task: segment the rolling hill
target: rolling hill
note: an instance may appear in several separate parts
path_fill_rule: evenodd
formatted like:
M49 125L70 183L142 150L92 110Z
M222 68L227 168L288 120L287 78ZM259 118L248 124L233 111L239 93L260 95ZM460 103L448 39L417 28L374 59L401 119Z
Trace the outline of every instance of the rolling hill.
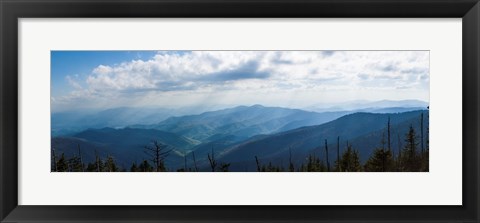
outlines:
M247 168L252 169L254 164L254 156L261 158L265 162L272 162L278 164L287 164L290 151L291 150L293 158L297 163L302 162L308 154L314 153L321 156L325 157L324 140L327 139L330 150L329 158L333 161L336 156L336 141L339 136L341 140L340 146L342 152L345 149L347 140L359 151L361 160L365 161L374 149L380 146L382 134L385 130L389 116L391 121L391 133L394 137L394 145L398 144L397 135L403 140L404 135L407 131L409 126L412 125L419 131L419 117L422 112L429 113L423 110L402 113L384 114L362 113L358 113L347 115L335 120L321 125L305 127L300 128L254 139L248 140L225 149L219 153L219 160L232 164L232 168L242 169ZM234 163L240 165L235 167Z
M259 105L249 106L242 106L216 111L201 113L203 114L177 117L171 117L157 124L142 126L142 128L155 129L170 132L207 143L210 142L216 138L234 135L237 142L259 134L269 134L288 130L304 126L315 125L321 124L338 118L351 112L327 112L323 113L309 112L297 109L291 109L275 107L266 107Z
M52 113L51 117L52 133L53 136L60 136L71 135L85 130L91 128L103 128L107 127L114 128L120 128L135 124L147 124L156 123L164 120L174 113L173 110L158 108L143 108L121 107L98 111L75 111Z
M81 150L84 162L94 162L96 152L100 157L113 156L121 167L128 169L133 162L138 163L142 160L148 158L145 153L144 146L149 145L153 140L157 140L173 149L169 156L165 161L168 169L172 171L182 168L186 159L189 167L193 167L193 154L201 171L209 171L207 155L213 152L218 161L231 164L230 168L234 171L255 171L255 156L259 157L262 163L272 162L276 165L287 165L291 151L293 162L302 164L309 153L325 158L325 138L328 142L330 162L332 166L336 158L337 137L340 137L340 151L345 150L347 141L359 152L361 160L365 161L374 149L382 146L381 142L389 117L391 122L391 143L393 152L397 153L402 146L405 134L411 125L419 132L419 118L421 113L426 114L426 123L428 123L428 110L421 110L411 111L412 107L407 108L401 107L365 109L361 112L352 113L352 111L334 112L310 112L297 109L292 109L256 105L252 106L241 106L198 114L168 118L156 124L147 125L141 124L131 125L131 127L86 129L76 133L72 133L67 136L53 136L52 145L58 157L62 153L69 157L78 154L78 146Z
M198 142L189 139L172 133L151 129L140 129L126 128L122 129L105 128L101 129L90 129L68 137L54 137L52 140L52 147L55 148L57 155L63 153L70 157L74 154L78 154L78 145L81 149L86 162L92 162L95 157L95 151L99 153L99 156L104 157L109 154L114 157L118 164L127 169L134 161L138 163L142 160L148 158L144 151L144 147L151 144L152 140L157 140L162 143L168 145L172 151L166 160L166 164L171 167L177 167L183 160L183 155L196 145Z

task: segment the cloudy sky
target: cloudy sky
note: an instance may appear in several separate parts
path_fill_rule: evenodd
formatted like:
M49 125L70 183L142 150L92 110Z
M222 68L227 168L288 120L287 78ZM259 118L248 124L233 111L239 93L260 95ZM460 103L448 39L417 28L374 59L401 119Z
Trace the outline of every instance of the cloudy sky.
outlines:
M53 112L77 109L104 109L123 106L176 108L203 105L216 105L229 106L261 104L267 106L277 106L301 108L321 104L336 103L357 100L396 100L413 99L429 101L429 51L424 51L51 51L51 99Z

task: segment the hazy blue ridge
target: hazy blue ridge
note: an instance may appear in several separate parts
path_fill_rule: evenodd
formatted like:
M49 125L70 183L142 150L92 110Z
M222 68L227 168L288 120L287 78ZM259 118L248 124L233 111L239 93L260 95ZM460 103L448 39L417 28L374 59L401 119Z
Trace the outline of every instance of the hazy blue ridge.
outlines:
M429 114L426 110L401 113L385 114L357 113L344 116L336 120L317 126L304 127L275 134L257 139L249 140L228 148L221 152L221 160L225 162L238 163L244 163L244 167L236 167L241 169L246 167L250 168L254 164L254 157L257 156L265 161L271 161L277 164L288 164L289 149L291 150L295 160L298 162L302 161L309 153L315 152L325 158L324 153L324 142L326 138L330 149L329 157L332 159L336 156L336 142L338 135L341 141L340 145L341 151L345 150L347 141L352 145L354 149L358 149L362 160L365 160L375 148L379 147L382 135L381 132L385 131L389 116L391 120L392 147L397 148L397 134L399 135L402 142L410 124L419 130L420 116L422 112ZM428 122L428 116L426 115L426 122Z
M113 128L109 127L91 128L64 136L53 136L52 145L58 157L63 152L68 158L78 153L79 145L85 162L93 162L96 153L102 157L110 155L124 168L128 169L133 162L139 162L147 158L144 147L148 145L155 140L167 145L173 150L166 160L167 167L172 171L183 167L185 160L183 156L187 156L187 163L193 166L193 154L195 153L197 164L203 170L208 171L207 154L214 152L217 159L221 162L231 163L231 170L242 171L255 169L255 156L259 157L263 162L271 162L281 165L287 165L290 149L296 164L304 161L306 155L313 153L325 159L324 144L326 138L330 149L329 157L332 165L336 155L336 139L340 136L340 145L342 152L346 147L347 140L359 152L363 162L375 148L379 147L389 116L391 120L391 142L393 151L398 153L398 145L403 143L405 134L411 124L419 132L419 118L422 111L425 115L428 124L428 110L420 110L410 111L416 107L406 108L402 107L367 109L376 113L362 112L352 113L351 111L333 112L310 112L296 109L256 106L241 106L193 115L171 117L152 125L129 125L132 127ZM68 122L63 124L68 127Z

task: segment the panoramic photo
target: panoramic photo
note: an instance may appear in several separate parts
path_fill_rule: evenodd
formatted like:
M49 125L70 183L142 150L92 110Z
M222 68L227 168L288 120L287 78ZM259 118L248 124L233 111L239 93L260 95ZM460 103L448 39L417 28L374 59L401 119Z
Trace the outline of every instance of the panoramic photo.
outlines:
M429 172L429 51L330 51L51 51L51 172Z

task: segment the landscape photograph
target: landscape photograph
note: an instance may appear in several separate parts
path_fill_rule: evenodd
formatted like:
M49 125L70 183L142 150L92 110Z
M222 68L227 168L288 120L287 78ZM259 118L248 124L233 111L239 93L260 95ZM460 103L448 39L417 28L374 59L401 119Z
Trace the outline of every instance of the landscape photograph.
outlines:
M310 50L247 51L243 50L217 51L157 50L71 51L51 51L51 172L429 172L429 88L430 84L429 51L382 51L364 50L360 51Z

